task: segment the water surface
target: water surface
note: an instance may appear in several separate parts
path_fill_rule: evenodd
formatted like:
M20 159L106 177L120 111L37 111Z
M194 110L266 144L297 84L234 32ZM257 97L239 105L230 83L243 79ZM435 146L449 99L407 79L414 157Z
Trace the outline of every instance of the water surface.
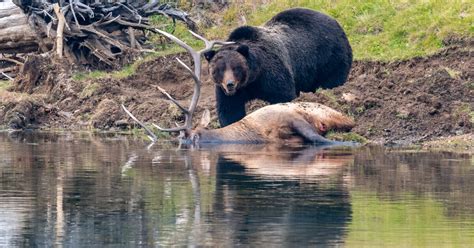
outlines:
M289 247L312 246L377 247L449 246L468 247L474 243L474 163L471 155L441 152L430 152L378 147L340 148L261 146L231 146L203 147L199 149L179 149L172 143L157 144L147 150L147 142L125 136L60 133L0 133L0 246L64 246L68 247L121 246L285 246Z

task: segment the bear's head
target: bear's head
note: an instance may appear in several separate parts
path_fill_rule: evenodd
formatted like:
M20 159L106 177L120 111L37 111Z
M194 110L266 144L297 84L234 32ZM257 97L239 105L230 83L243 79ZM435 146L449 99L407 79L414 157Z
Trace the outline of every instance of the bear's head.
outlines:
M250 71L248 60L249 56L249 47L245 45L232 44L234 45L223 46L220 50L206 52L204 55L209 64L209 69L213 79L216 84L221 87L226 95L234 95L237 91L248 83Z

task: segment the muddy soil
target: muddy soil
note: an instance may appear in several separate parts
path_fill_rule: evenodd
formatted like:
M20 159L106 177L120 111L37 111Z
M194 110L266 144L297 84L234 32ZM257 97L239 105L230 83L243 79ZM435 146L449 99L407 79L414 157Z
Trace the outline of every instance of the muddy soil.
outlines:
M468 134L472 134L474 123L474 47L472 40L454 40L454 44L440 52L431 56L387 63L368 61L356 61L352 69L349 80L345 85L329 91L320 91L315 94L306 94L297 100L312 101L317 101L340 110L344 111L355 118L357 125L353 131L375 142L383 143L408 144L427 141L447 137Z
M295 101L309 101L322 103L344 112L353 117L358 125L352 130L373 142L388 144L410 144L434 140L444 137L464 135L472 136L474 125L474 43L472 38L449 40L446 48L434 55L402 61L389 62L355 61L348 82L343 86L329 90L319 90L315 93L304 93ZM187 105L192 95L193 85L191 77L175 61L176 56L188 63L191 62L185 53L158 58L142 64L134 75L124 79L106 78L81 81L76 81L64 76L64 70L59 70L53 65L47 65L53 75L32 85L22 85L20 81L8 92L0 92L0 125L13 128L30 128L79 130L90 129L116 130L133 127L134 123L121 111L120 104L123 104L140 119L148 123L154 122L166 126L172 126L183 119L177 108L164 98L157 88L159 86L165 89L178 100ZM217 127L215 108L214 87L207 73L207 65L204 65L202 91L195 120L197 124L201 113L206 108L210 109L214 119L213 127ZM253 102L247 107L251 110L266 104L262 102Z

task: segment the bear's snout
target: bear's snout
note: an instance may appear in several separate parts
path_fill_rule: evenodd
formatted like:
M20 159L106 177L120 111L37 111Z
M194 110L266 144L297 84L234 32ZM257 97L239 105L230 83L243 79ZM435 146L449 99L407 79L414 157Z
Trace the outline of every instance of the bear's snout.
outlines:
M233 80L229 80L225 83L227 84L227 88L230 92L231 91L235 89L235 81Z
M230 96L235 94L236 92L236 88L235 84L236 85L234 81L230 80L226 83L222 84L222 88L223 88L226 95Z
M232 70L228 69L224 74L224 77L221 83L222 88L223 88L226 95L233 95L236 93L237 89L238 82L236 79Z

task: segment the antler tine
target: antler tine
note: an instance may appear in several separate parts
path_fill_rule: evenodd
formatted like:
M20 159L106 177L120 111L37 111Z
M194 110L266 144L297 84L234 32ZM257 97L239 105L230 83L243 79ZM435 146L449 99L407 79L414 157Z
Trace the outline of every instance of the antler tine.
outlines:
M192 127L192 117L198 102L200 94L201 82L200 78L201 74L201 54L211 49L215 44L231 44L227 42L213 41L209 41L194 32L190 31L193 36L205 42L206 48L198 52L197 52L191 47L173 35L158 29L153 30L175 42L186 50L192 56L194 64L194 71L182 61L178 57L177 59L180 64L191 74L194 80L194 91L189 109L187 109L180 104L169 94L165 90L158 86L158 90L177 106L185 115L185 125L174 128L163 128L153 123L151 124L161 131L168 132L176 132L189 131ZM148 136L154 143L157 139L156 135L140 121L122 104L122 107L127 114L142 127L144 128L149 135Z
M190 30L189 31L192 35L198 39L202 40L205 44L205 48L198 52L201 54L210 50L216 45L227 45L236 43L234 42L229 42L214 40L210 41L198 34Z
M157 85L158 90L163 94L171 101L182 111L186 114L188 113L188 110L185 108L180 104L170 95L162 88L158 86Z
M187 44L182 41L173 35L159 29L155 29L155 31L161 34L171 40L177 43L178 45L182 47L194 57L199 55L194 49Z
M162 93L180 109L184 112L185 116L185 121L184 125L179 127L173 128L163 128L155 124L152 124L161 131L172 132L185 131L189 131L192 127L192 118L197 106L200 94L201 84L201 55L205 52L210 50L216 45L220 45L233 44L233 42L213 41L209 41L203 37L191 31L190 31L192 35L198 39L202 40L205 44L205 48L200 51L196 51L190 46L184 42L173 35L166 32L158 29L153 30L157 32L164 36L173 41L186 50L190 54L193 59L194 65L194 71L192 69L177 57L177 61L190 73L194 80L194 91L189 108L187 109L182 106L163 89L159 86L158 88Z
M185 125L174 128L163 128L159 126L156 124L153 123L151 124L159 130L165 132L175 132L186 131L187 129L187 127Z
M123 105L121 105L124 111L136 122L143 128L145 129L148 134L147 136L152 142L156 142L157 138L157 136L148 128L139 120L122 104Z
M197 77L189 66L186 65L183 61L178 58L175 59L181 64L179 65L181 65L189 72L195 81L199 81L199 77L198 79Z

